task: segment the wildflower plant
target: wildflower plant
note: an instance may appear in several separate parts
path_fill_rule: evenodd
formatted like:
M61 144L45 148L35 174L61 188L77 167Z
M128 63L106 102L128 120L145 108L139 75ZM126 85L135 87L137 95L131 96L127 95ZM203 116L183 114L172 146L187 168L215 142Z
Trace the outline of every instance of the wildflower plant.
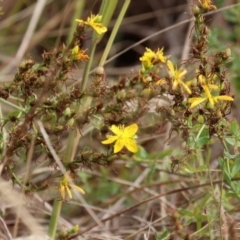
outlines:
M53 212L49 226L49 236L54 239L56 235L58 218L63 204L75 200L72 191L76 191L86 197L89 193L80 176L83 169L104 171L109 165L113 168L118 160L131 161L141 167L142 162L149 164L149 178L154 174L155 162L145 146L143 139L159 132L166 123L171 125L166 141L171 143L174 131L181 140L180 149L157 155L160 159L164 158L168 165L168 170L174 174L178 172L210 188L204 203L208 203L207 212L213 204L215 208L211 221L204 216L203 209L198 208L185 210L177 207L171 215L173 225L172 232L161 228L161 232L170 238L176 237L188 239L189 234L182 230L189 224L197 222L196 236L204 224L211 224L219 215L222 220L222 200L229 197L234 204L239 198L239 183L232 178L239 176L239 141L240 131L236 122L229 122L228 117L234 100L225 65L231 56L229 48L223 51L209 52L208 45L209 30L203 14L217 8L209 1L199 0L199 6L193 5L192 13L194 20L192 55L179 66L173 63L171 56L166 55L163 48L154 49L146 48L139 60L141 67L131 74L119 77L119 81L109 82L102 63L89 74L97 42L94 37L90 50L84 48L82 43L89 38L87 28L91 27L98 35L104 34L108 28L102 23L102 14L92 15L87 20L77 19L76 31L70 44L66 46L63 44L43 54L41 63L37 63L31 56L27 56L20 64L12 82L2 84L0 88L1 103L12 108L1 121L1 149L2 175L16 184L26 193L42 192L46 189L38 187L30 176L35 174L33 170L28 170L26 182L18 172L18 164L43 156L45 166L51 168L54 181L49 181L55 191ZM218 181L211 180L210 154L203 154L211 151L211 143L217 138L223 149L223 154L218 158L219 166L217 175ZM71 81L70 77L75 70L76 63L85 70L81 81ZM83 233L77 226L74 231L58 234L65 237L57 239L72 239ZM215 200L215 194L209 194L220 183L219 198ZM194 66L195 75L188 74L187 68ZM48 181L50 176L43 174L42 179ZM156 199L163 196L157 194ZM218 229L222 227L221 220ZM224 190L223 182L227 186ZM68 136L66 141L63 136Z

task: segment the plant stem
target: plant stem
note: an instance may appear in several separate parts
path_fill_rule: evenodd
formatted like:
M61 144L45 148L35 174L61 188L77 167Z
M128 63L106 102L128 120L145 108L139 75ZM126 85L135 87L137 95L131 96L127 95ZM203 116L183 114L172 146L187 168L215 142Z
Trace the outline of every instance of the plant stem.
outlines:
M0 102L5 103L7 105L17 109L21 111L24 111L24 109L10 102L5 100L6 99L0 98Z
M55 239L56 233L57 225L61 210L62 206L62 201L54 200L53 210L52 213L50 221L48 233L49 237L53 240Z
M124 4L119 15L112 31L111 35L109 39L106 47L105 48L104 52L100 61L99 65L102 66L104 65L111 48L114 40L119 29L121 23L127 10L130 3L130 0L125 0Z
M92 63L96 47L96 44L98 43L94 42L93 43L91 47L90 53L89 60L86 65L85 70L83 76L82 82L81 84L81 88L84 90L86 87L88 79L89 73Z
M76 28L76 24L75 19L79 18L80 15L81 17L86 1L84 0L80 0L82 1L76 0L75 6L75 10L72 18L72 22L70 26L70 29L68 33L67 40L67 44L68 46L71 42L72 37L74 34L74 32Z

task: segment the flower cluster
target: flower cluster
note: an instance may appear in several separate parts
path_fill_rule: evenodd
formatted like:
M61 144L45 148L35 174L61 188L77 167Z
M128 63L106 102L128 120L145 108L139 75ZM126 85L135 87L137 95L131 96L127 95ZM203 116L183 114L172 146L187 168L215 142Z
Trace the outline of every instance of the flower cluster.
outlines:
M155 52L148 48L146 50L140 60L142 63L141 75L144 83L146 83L146 79L148 79L148 74L145 70L152 70L154 66L158 63L165 64L168 70L168 76L157 81L156 80L156 85L169 84L169 92L175 93L182 92L183 88L187 94L188 92L188 101L187 101L190 105L190 109L191 109L205 102L207 106L211 108L215 106L220 100L225 101L231 101L235 100L229 95L219 94L224 91L222 91L221 86L224 86L218 80L217 75L210 71L209 73L201 74L199 69L196 72L197 76L195 80L184 82L187 70L183 68L179 69L175 68L172 62L168 60L169 56L163 56L163 49L159 50L159 49ZM201 2L205 7L210 5L205 4L211 4L207 1ZM196 92L196 87L193 86L193 82L200 88ZM193 87L195 91L190 88Z
M203 75L199 75L199 80L201 88L202 86L203 91L201 95L203 96L199 97L192 97L188 99L188 101L191 105L190 104L190 108L193 108L200 104L204 102L207 102L207 107L212 108L221 100L227 101L231 101L235 100L230 96L226 95L219 95L219 87L218 85L207 83L209 82Z

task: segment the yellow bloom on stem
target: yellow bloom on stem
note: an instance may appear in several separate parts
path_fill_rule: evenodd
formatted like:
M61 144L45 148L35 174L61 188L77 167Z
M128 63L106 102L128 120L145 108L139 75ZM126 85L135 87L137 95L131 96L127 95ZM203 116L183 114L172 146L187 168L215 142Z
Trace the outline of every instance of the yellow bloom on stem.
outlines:
M136 133L138 129L138 125L137 124L133 124L127 127L124 127L124 125L116 126L117 125L112 125L110 128L110 129L115 135L116 136L109 135L107 136L107 140L102 141L102 144L111 144L115 142L114 147L114 153L117 153L121 151L124 146L129 150L129 151L134 153L138 151L138 147L135 138L134 138Z
M146 48L146 50L143 55L144 56L140 57L140 61L142 62L143 69L151 69L153 67L154 63L159 62L165 63L167 58L163 53L163 48L161 49L159 49L155 52L148 48Z
M203 75L199 75L198 77L198 81L200 82L203 87L204 85L208 87L210 89L217 90L220 88L216 85L211 83L214 83L214 78L211 79L211 81L207 81L207 80Z
M66 198L66 192L70 200L71 198L72 200L72 195L71 188L73 188L82 194L85 194L84 190L81 188L75 185L69 183L70 177L68 174L69 173L66 173L63 178L60 182L59 189L62 199L63 200L67 199Z
M212 10L210 9L216 10L217 9L215 5L212 5L212 4L211 0L199 0L199 2L203 8L207 10Z
M165 63L167 58L167 56L164 56L163 52L163 48L159 49L158 49L156 53L156 56L157 60L158 60L163 63Z
M191 94L191 90L190 89L183 81L184 78L187 72L185 69L177 70L179 69L174 69L174 67L171 61L169 59L167 62L167 66L169 70L169 74L171 78L173 81L173 89L175 90L179 85L183 87L189 94Z
M76 19L75 21L76 21L83 24L87 25L91 27L99 34L105 33L107 30L107 28L101 23L102 19L102 16L98 15L92 15L91 13L91 16L87 18L87 21L84 21L80 19Z
M210 91L208 87L205 84L203 87L205 93L205 97L196 97L190 98L189 97L188 102L191 103L190 108L194 108L196 106L206 101L207 101L214 107L216 103L217 104L219 100L229 101L233 101L234 99L231 97L226 95L216 96L212 96Z
M81 61L87 60L85 61L89 60L89 56L85 54L85 51L87 50L80 50L78 45L76 46L72 49L71 55L72 53L72 59L74 60L78 60L76 61L83 60Z
M142 62L143 66L145 69L149 69L149 68L153 67L153 62L152 62L155 57L155 51L154 53L151 49L147 48L146 49L146 50L143 55L144 56L140 57L140 61Z

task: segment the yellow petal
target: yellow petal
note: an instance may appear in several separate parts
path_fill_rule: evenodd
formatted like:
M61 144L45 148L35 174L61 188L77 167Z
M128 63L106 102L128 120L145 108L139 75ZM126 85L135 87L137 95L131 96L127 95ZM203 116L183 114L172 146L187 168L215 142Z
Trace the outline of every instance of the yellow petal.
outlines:
M116 136L108 136L108 139L107 139L103 141L100 142L103 144L110 144L117 140L119 138Z
M206 79L203 75L199 75L198 78L199 82L203 85L206 84Z
M189 94L191 94L191 90L190 89L185 83L181 81L180 83Z
M125 140L125 145L127 149L131 152L136 153L138 151L138 147L136 141L133 139L130 138Z
M104 26L102 25L104 24L98 23L91 23L93 24L88 24L99 34L105 33L107 30L108 29Z
M160 62L165 63L166 62L166 58L163 54L163 48L159 49L158 49L156 53L157 58Z
M79 19L75 19L75 21L81 23L85 23L85 21Z
M210 102L211 105L215 105L214 104L213 98L208 87L206 86L208 85L204 85L203 88L207 97L209 102Z
M207 100L206 98L191 98L187 101L190 103L192 103L190 107L191 108L193 108L198 105Z
M69 198L72 199L72 194L68 186L66 185L65 187L67 191Z
M124 139L118 139L115 144L114 147L114 153L120 152L124 146L124 141L125 143Z
M173 90L175 90L179 84L180 83L176 80L174 80L173 85Z
M175 71L172 63L169 59L167 62L167 65L169 69L172 76L172 78L175 74Z
M121 126L117 127L116 125L112 125L110 128L110 129L115 135L120 136L123 132L122 127Z
M186 75L187 71L186 69L180 69L182 70L178 70L178 74L180 75L178 75L179 79L181 79Z
M85 194L84 190L81 188L75 185L72 185L71 183L71 187L75 189L82 194Z
M137 124L133 124L129 126L124 129L123 136L125 138L129 138L134 136L138 130L138 126Z
M235 100L231 97L226 95L220 95L222 96L217 96L213 98L219 100L233 101Z
M65 188L63 184L60 184L60 188L59 188L61 196L64 201L65 198Z
M210 89L217 90L219 89L219 87L213 84L208 84L208 86Z

